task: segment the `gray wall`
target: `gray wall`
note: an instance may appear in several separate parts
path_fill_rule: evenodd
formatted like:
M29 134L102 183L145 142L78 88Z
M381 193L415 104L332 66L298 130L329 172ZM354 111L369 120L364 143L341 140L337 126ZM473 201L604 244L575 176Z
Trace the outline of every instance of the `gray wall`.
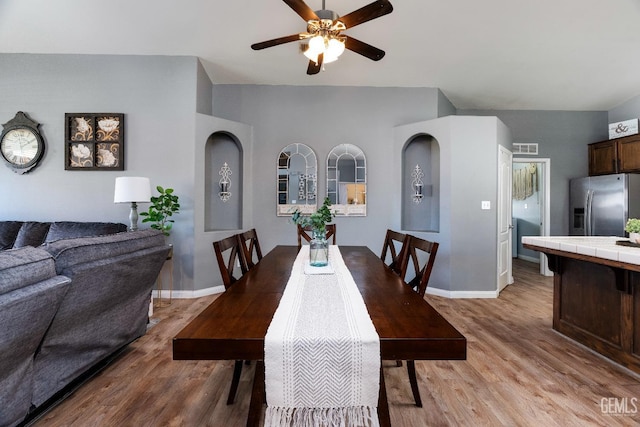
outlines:
M216 85L214 89L214 116L249 124L253 127L254 142L253 157L256 165L253 181L246 183L255 187L253 222L258 231L263 251L267 251L279 244L296 244L296 234L294 226L288 217L276 217L276 160L281 149L294 142L308 144L315 152L318 159L318 195L326 194L326 158L332 147L343 143L355 144L364 151L367 162L367 217L336 217L338 244L367 245L376 253L380 252L386 229L390 226L391 214L400 206L390 203L388 195L400 191L391 184L390 176L393 153L393 126L436 118L438 114L438 90L429 88L306 87L280 86Z
M195 149L191 171L194 185L194 219L193 224L194 234L192 239L184 242L193 249L194 279L194 287L190 293L185 290L181 297L195 297L224 291L218 265L215 261L212 243L216 241L253 227L252 218L254 210L253 205L253 185L242 185L247 182L252 184L253 166L251 155L253 151L251 126L202 114L195 114L195 134L193 138ZM239 179L236 175L232 192L232 204L223 204L220 210L216 209L213 217L206 218L207 201L218 196L212 193L210 180L218 181L215 170L207 178L207 170L225 160L225 154L207 153L211 136L220 134L233 135L240 156L236 173L243 176ZM242 206L242 217L237 229L230 229L214 231L207 225L209 221L225 220L225 217L232 216L236 222L238 213L233 205Z
M422 232L410 232L420 237L440 243L430 282L430 291L443 290L442 295L458 297L471 296L497 296L497 228L498 146L502 145L511 149L511 137L508 129L496 117L450 116L428 121L401 126L394 129L393 182L395 187L400 187L402 148L417 135L429 134L438 142L440 162L440 229L438 233ZM392 227L400 224L400 213L398 209L394 209L390 223ZM490 201L492 208L488 210L481 210L481 203L484 199ZM398 205L402 197L396 192L391 195L393 201Z
M613 123L631 119L640 118L640 96L635 96L637 97L632 98L624 103L610 110L608 114L608 122ZM606 136L603 140L608 138L608 132Z
M398 190L390 178L394 147L393 128L455 114L455 106L436 88L385 88L212 85L196 57L0 54L0 122L5 122L22 110L41 123L48 149L38 169L21 176L0 165L0 219L110 221L127 222L129 206L112 204L115 176L150 176L152 184L173 187L180 198L182 208L169 241L175 243L174 289L199 290L215 285L219 280L212 266L211 241L227 233L205 233L203 207L194 209L197 200L204 196L204 144L213 131L227 131L238 137L243 149L243 228L257 227L265 252L277 244L295 244L294 227L286 217L276 217L275 164L278 151L292 142L305 142L317 151L319 167L319 194L324 194L326 155L334 145L351 142L363 149L368 161L368 216L363 218L337 218L339 244L365 244L378 253L387 227L399 228L398 204L391 202ZM587 174L587 143L607 139L607 123L640 116L640 97L606 112L516 111L462 111L458 114L496 116L509 127L514 142L539 142L540 157L551 157L552 202L551 234L565 234L568 226L567 211L568 179ZM65 112L120 112L126 115L125 171L64 171L64 116ZM456 156L463 155L458 172L464 178L465 171L478 167L471 157L481 155L493 169L494 153L485 154L471 133L459 133ZM494 285L467 282L462 289L486 289ZM470 226L485 223L484 212L469 218ZM473 251L460 255L473 259ZM486 271L495 267L478 266Z
M112 203L116 176L145 176L150 178L152 186L172 187L180 198L182 210L175 218L175 229L168 241L174 243L174 285L177 289L193 287L193 245L188 244L193 238L193 161L194 119L196 104L196 80L198 60L194 57L59 55L0 54L0 122L4 123L13 117L17 111L23 111L39 122L47 144L45 156L37 168L25 175L19 175L0 164L0 220L31 220L40 221L63 220L128 222L129 205ZM125 114L125 171L64 171L64 117L67 112L109 112ZM145 211L149 205L140 204L138 210Z
M608 138L608 119L607 112L536 111L474 110L460 110L457 114L497 116L511 131L514 143L539 143L539 158L550 158L551 199L550 206L550 235L568 235L568 201L569 179L588 175L588 144Z

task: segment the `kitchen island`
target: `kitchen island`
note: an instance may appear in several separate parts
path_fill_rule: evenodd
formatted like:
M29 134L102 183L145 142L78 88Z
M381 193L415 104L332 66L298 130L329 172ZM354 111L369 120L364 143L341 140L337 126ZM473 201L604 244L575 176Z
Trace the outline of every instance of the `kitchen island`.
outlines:
M549 268L554 274L553 329L640 374L640 246L629 246L628 239L620 237L584 237L580 236L554 237L533 237L523 236L522 243L525 248L542 252L547 256Z

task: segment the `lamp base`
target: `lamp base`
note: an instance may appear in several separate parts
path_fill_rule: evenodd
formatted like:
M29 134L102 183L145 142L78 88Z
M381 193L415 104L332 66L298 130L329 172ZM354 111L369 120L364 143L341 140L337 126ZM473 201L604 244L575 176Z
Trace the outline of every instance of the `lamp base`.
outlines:
M138 220L137 203L135 202L131 202L131 209L129 217L130 221L130 226L129 231L136 231L138 230L138 226L137 224Z

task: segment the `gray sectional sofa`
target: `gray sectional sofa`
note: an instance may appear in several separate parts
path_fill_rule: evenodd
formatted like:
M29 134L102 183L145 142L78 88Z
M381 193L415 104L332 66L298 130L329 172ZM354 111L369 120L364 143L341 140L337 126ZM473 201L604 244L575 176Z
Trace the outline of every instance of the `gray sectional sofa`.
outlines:
M67 389L93 369L128 344L144 334L146 330L151 291L170 250L162 233L155 230L128 232L123 224L97 223L47 223L0 221L0 259L0 380L0 426L16 426L55 400Z

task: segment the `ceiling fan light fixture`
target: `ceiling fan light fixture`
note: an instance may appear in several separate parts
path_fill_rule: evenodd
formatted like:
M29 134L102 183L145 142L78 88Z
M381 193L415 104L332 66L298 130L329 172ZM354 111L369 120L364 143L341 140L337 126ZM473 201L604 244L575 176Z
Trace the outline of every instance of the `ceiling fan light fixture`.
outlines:
M344 52L345 46L344 42L336 38L330 38L326 45L325 55L337 58Z
M325 45L323 37L319 35L316 35L309 40L308 47L304 54L307 58L315 62L317 62L318 55L325 51Z
M307 23L307 31L252 44L251 49L257 50L297 41L303 41L300 45L301 50L309 60L307 75L315 75L322 69L322 65L336 60L347 49L374 61L378 61L385 56L385 52L375 47L351 37L340 34L344 31L388 14L394 10L389 0L375 0L367 5L342 16L325 8L325 0L322 1L322 10L314 11L302 0L284 0L285 3Z
M345 51L345 43L340 39L332 36L328 37L317 35L309 39L308 48L304 51L304 55L309 59L317 63L319 54L324 54L323 63L330 63L336 61L340 55Z
M314 55L311 51L311 49L306 49L308 50L304 51L304 55L310 60L317 63L318 59L318 54L316 54Z

